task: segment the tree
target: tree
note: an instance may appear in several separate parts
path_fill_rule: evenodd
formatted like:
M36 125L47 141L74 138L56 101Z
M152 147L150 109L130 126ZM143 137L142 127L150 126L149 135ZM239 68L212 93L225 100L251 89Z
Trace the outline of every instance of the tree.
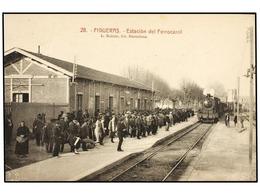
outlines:
M187 104L187 103L191 103L198 102L202 99L203 95L203 89L200 87L195 83L191 81L183 79L181 84L180 89L172 89L166 81L159 76L149 71L139 67L140 66L127 66L123 72L123 75L128 78L135 81L154 89L157 93L156 94L157 97L164 102L164 100L169 99L170 99L174 102L179 101L179 100Z
M181 89L183 96L183 98L182 99L185 104L194 103L196 101L200 101L203 97L203 89L195 83L195 82L183 79L181 83L180 89Z
M128 78L135 81L143 84L149 87L154 89L154 90L159 92L159 96L162 98L166 98L170 96L171 94L171 89L166 81L165 81L160 77L149 71L142 68L143 67L135 66L129 66L127 67L126 68L124 72L123 70L123 75Z

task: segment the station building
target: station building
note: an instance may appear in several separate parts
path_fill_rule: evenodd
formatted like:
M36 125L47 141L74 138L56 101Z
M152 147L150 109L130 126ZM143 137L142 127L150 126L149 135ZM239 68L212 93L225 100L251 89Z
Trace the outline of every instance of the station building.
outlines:
M143 85L132 80L119 76L92 69L82 65L76 65L73 63L47 56L40 53L35 53L19 48L14 48L5 52L4 57L4 96L6 112L12 112L12 115L16 115L16 118L22 119L35 117L37 113L46 113L47 117L52 118L57 116L61 110L67 112L87 109L91 115L97 112L103 112L106 110L114 111L116 113L120 113L127 110L149 110L153 108L153 93L151 88Z

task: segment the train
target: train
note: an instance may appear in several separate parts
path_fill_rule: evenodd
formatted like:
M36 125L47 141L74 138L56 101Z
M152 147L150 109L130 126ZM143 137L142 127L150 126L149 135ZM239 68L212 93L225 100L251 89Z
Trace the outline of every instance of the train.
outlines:
M227 107L226 103L221 102L221 101L219 98L211 96L212 95L208 94L204 97L202 104L202 105L198 111L198 114L197 114L199 121L203 122L204 123L217 123L222 115L226 112L227 108Z

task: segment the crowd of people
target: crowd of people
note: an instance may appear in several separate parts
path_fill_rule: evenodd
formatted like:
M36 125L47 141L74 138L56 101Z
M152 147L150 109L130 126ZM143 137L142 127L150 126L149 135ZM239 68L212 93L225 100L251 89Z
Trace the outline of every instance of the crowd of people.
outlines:
M103 141L105 137L109 137L109 140L114 144L114 138L118 137L117 151L122 152L122 144L125 137L140 139L144 138L150 135L155 135L160 128L164 126L166 131L169 131L170 126L180 122L185 121L190 117L194 115L194 112L190 109L156 109L152 111L127 111L120 114L116 114L112 111L107 111L103 113L96 112L94 116L89 115L88 110L68 113L61 112L56 119L52 119L47 122L45 114L38 114L33 123L33 128L32 135L36 142L37 146L45 146L47 152L52 154L54 156L59 156L60 153L64 151L64 146L67 142L70 146L70 150L76 154L79 154L79 148L81 147L83 151L94 148L96 144L104 145ZM28 152L29 129L26 126L24 122L21 122L20 126L17 131L17 140L15 154L22 156L26 156Z

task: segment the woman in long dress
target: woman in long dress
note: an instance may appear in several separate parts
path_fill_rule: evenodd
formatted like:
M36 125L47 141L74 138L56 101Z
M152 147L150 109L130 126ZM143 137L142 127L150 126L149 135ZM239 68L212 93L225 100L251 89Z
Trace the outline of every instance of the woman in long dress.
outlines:
M15 150L15 154L22 157L26 157L26 156L29 152L29 128L25 126L25 124L23 120L20 124L20 125L17 130L16 145Z

